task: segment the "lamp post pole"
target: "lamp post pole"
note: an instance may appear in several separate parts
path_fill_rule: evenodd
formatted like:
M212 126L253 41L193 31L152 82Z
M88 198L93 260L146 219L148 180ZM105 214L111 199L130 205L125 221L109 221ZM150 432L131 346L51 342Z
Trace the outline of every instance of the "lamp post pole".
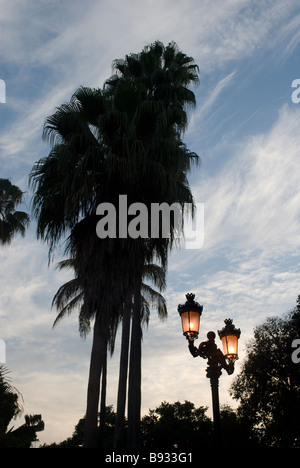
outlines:
M221 331L217 331L222 341L224 353L218 348L215 342L216 334L212 331L207 333L207 341L201 342L198 348L193 345L198 336L200 323L200 317L204 308L194 301L194 294L186 294L187 302L183 305L178 305L178 311L182 319L183 333L187 337L189 350L193 357L199 356L207 360L206 376L210 379L212 397L214 432L214 441L216 446L220 447L222 443L221 436L220 411L219 398L219 379L224 368L229 375L234 372L234 363L238 358L237 350L238 342L241 332L233 324L231 319L225 320L225 326Z
M220 415L219 394L219 377L213 376L213 375L209 377L210 379L211 389L212 395L213 413L214 433L214 437L215 445L218 446L222 446L221 427Z
M224 356L221 350L217 348L215 341L215 333L211 331L207 335L208 340L201 343L197 349L194 345L194 341L189 340L189 350L193 357L197 357L198 356L207 359L206 377L210 379L212 398L214 433L214 439L216 446L221 446L221 431L220 416L219 393L219 379L222 374L222 369L225 368L228 374L232 374L234 369L233 364L227 364Z

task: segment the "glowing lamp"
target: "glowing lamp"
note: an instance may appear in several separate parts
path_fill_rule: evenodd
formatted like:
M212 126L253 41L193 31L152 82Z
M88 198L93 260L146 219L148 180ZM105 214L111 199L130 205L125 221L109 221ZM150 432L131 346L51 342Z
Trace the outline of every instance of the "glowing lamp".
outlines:
M219 336L222 342L224 356L230 361L234 361L238 359L238 340L241 334L240 329L236 329L232 322L232 319L225 319L225 326L222 330L218 331Z
M178 304L178 311L180 315L182 323L183 335L185 335L188 340L194 340L198 337L200 324L200 317L202 313L203 307L198 303L194 301L195 294L189 293L186 296L187 300L185 304Z

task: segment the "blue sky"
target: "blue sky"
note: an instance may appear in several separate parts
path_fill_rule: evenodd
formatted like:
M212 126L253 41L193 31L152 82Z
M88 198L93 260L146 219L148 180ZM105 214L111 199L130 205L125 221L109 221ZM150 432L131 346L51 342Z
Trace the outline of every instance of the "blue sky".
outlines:
M197 107L190 114L190 123L184 139L188 147L201 157L201 166L192 170L189 178L195 201L205 205L204 246L197 250L176 250L170 257L166 295L169 318L160 323L154 310L143 343L143 413L165 401L189 400L198 405L211 406L209 383L205 376L206 362L189 356L177 311L177 304L184 302L186 292L194 292L198 301L204 305L199 340L204 340L208 331L222 328L224 319L230 317L242 331L240 342L240 358L236 365L236 374L242 364L246 344L252 336L253 328L271 315L282 315L294 307L300 288L299 248L300 244L300 194L299 190L300 104L292 102L292 82L300 77L300 5L293 1L217 0L213 2L194 0L70 1L0 0L1 46L0 78L6 82L6 103L0 104L0 177L8 177L26 193L24 209L30 210L31 193L28 187L28 175L35 161L48 154L49 148L42 138L43 121L81 85L100 87L111 72L112 61L132 52L139 52L145 45L159 39L165 44L174 40L183 52L193 57L200 68L200 85L195 88ZM0 338L6 342L6 359L13 383L23 395L25 414L41 413L46 425L40 436L40 442L59 442L72 434L75 425L85 412L86 390L91 342L91 336L84 341L79 337L76 316L67 318L52 330L55 311L51 309L51 301L58 287L71 276L54 269L60 254L49 268L47 263L48 247L36 241L34 221L25 238L16 238L10 246L0 250ZM118 341L114 356L109 361L108 404L116 405L116 387L118 379ZM220 401L235 406L227 390L234 377L225 374L220 378Z

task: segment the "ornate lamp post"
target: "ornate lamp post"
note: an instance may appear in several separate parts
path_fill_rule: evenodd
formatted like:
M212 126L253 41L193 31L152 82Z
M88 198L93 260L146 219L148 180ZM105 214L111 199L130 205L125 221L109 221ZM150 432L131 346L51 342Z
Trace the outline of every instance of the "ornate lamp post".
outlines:
M215 342L216 334L212 331L207 333L207 341L201 342L197 349L194 345L194 340L198 338L200 322L200 317L204 307L194 301L195 294L189 293L186 296L187 300L185 304L179 304L178 309L182 322L183 333L186 337L188 341L189 350L193 357L199 356L207 360L208 366L206 370L206 375L210 380L212 395L214 428L215 436L215 442L219 447L221 443L220 416L219 401L219 393L218 389L219 383L219 378L222 374L221 370L224 369L231 375L234 371L234 364L238 357L238 340L241 334L240 329L236 329L231 319L226 319L224 328L217 332L222 341L224 354L218 347Z

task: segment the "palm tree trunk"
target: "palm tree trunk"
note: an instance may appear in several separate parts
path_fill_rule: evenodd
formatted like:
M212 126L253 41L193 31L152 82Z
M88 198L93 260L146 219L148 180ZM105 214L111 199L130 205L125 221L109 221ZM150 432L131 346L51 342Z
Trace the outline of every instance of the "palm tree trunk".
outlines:
M135 291L134 300L132 323L130 358L129 383L128 394L128 433L127 444L128 448L140 448L141 444L140 435L140 422L141 400L141 343L142 339L141 318L141 289L139 284Z
M100 447L102 443L104 438L106 413L106 399L107 377L107 343L106 341L105 356L105 360L102 367L101 386L101 390L100 411L100 423L99 427L100 431Z
M99 314L97 314L94 326L93 342L91 356L89 376L87 395L87 404L85 425L84 444L84 448L97 448L98 417L99 400L100 390L100 382L101 374L106 357L107 349L107 333L100 325L100 321Z
M122 326L121 352L120 356L119 379L118 389L117 408L116 423L114 439L114 448L124 448L125 444L125 412L126 402L127 384L128 364L128 360L130 332L130 325L132 305L132 296L130 294L125 304Z

